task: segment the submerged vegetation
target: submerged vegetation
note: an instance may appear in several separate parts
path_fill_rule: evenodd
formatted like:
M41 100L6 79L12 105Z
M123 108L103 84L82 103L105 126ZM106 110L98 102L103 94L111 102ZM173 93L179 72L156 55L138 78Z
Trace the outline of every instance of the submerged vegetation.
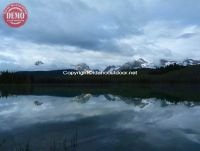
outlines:
M75 133L69 140L66 136L65 138L60 140L58 139L54 139L47 145L46 146L45 151L77 151L78 149L78 136L77 129ZM37 144L34 144L30 142L28 142L24 144L16 143L12 144L8 141L5 140L7 139L2 139L4 140L0 140L0 150L7 150L9 148L13 148L13 151L37 151Z

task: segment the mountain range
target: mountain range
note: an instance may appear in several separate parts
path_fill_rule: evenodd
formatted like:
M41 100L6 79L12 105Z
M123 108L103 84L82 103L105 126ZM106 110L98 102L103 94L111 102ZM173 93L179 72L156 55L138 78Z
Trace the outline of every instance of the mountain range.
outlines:
M145 60L141 58L139 58L139 59L124 63L125 64L119 65L110 65L106 67L103 71L106 72L121 71L130 70L146 68L147 69L154 69L160 67L165 67L171 65L176 64L184 66L199 65L200 65L200 60L188 59L186 59L182 61L175 61L171 60L161 59L158 64L154 64ZM101 71L98 69L92 69L85 63L79 63L81 64L73 65L72 65L66 69L77 71ZM37 66L45 64L41 61L37 61L35 64Z

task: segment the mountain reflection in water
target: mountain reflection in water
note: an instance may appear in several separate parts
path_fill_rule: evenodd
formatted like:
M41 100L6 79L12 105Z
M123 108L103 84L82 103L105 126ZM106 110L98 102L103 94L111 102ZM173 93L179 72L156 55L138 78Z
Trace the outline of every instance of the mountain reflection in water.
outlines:
M109 94L99 94L83 93L76 96L70 97L41 95L17 95L0 98L0 147L5 151L9 151L17 144L25 144L29 141L33 151L48 151L51 143L54 139L59 145L65 137L71 138L77 129L78 131L78 150L102 150L106 151L125 150L127 151L138 150L148 151L159 150L169 151L174 150L189 151L187 150L200 151L200 106L198 101L184 101L174 102L166 99L150 98L125 97L125 96ZM64 150L63 148L59 148L57 144L57 150ZM1 143L6 139L6 143Z

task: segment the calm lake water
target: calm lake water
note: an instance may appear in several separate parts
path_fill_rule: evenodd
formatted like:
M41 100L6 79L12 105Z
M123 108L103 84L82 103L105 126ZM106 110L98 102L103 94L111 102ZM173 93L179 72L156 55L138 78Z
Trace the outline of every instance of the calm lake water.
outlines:
M53 87L39 87L11 88L1 88L0 109L0 150L5 151L74 151L166 151L200 151L200 106L199 87L160 87L156 88L142 87L115 87L115 88L104 86L99 88L95 87Z

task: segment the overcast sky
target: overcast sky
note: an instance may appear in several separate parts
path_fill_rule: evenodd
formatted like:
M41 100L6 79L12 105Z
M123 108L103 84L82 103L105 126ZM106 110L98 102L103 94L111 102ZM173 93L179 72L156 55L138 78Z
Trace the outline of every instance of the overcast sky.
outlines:
M143 57L146 61L157 63L159 59L181 60L187 58L200 59L200 0L108 0L14 0L1 0L0 5L0 11L2 15L4 9L9 3L18 2L26 6L29 13L29 17L27 22L23 27L15 29L7 26L4 22L3 18L0 19L0 70L10 69L11 70L54 69L65 68L71 65L84 62L93 68L103 68L107 65L117 65ZM37 67L33 64L38 60L44 61L44 65Z

